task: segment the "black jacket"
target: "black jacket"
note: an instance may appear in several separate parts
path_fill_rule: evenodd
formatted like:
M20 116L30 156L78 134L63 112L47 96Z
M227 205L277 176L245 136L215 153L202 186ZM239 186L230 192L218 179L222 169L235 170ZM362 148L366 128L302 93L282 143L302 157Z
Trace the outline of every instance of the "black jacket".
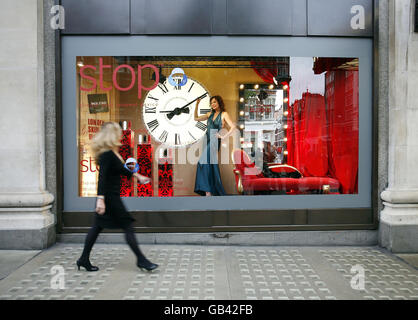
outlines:
M130 179L132 176L132 172L125 168L123 164L113 151L109 150L100 155L99 160L99 173L98 188L97 195L105 195L105 212L103 216L96 213L97 224L104 228L125 228L134 221L135 221L127 211L121 200L120 196L121 174L126 176Z

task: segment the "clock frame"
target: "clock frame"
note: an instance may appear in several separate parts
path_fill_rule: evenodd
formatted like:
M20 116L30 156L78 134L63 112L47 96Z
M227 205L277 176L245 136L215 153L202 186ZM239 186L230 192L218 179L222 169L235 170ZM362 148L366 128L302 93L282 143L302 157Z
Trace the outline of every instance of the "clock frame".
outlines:
M167 81L160 83L152 90L147 93L143 104L142 113L144 124L151 136L159 143L172 147L186 147L200 140L206 134L207 124L207 120L203 121L194 121L194 113L197 98L201 96L201 101L198 107L198 116L201 116L211 111L210 104L210 95L207 89L197 81L189 77L184 85L173 86Z

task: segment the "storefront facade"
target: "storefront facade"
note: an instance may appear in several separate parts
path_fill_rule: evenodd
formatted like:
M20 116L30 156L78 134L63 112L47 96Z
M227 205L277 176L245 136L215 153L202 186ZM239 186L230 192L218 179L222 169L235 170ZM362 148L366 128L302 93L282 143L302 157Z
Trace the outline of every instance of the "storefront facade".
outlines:
M380 62L388 57L389 40L382 37L382 28L395 4L371 0L334 2L326 0L276 1L149 1L145 0L101 1L89 0L81 4L75 1L43 2L43 40L45 44L44 66L46 107L45 180L46 188L56 198L41 207L51 211L56 220L48 223L48 235L54 230L64 242L73 235L86 233L91 224L97 187L98 169L88 145L102 124L109 121L119 122L124 132L120 152L124 160L135 161L140 173L151 178L151 184L141 185L134 181L123 181L121 195L135 220L134 229L141 234L163 234L164 240L183 233L185 241L207 234L226 239L234 235L265 238L265 244L335 243L364 245L377 244L380 231L382 244L394 234L393 221L383 228L379 220L384 205L379 196L388 184L389 140L385 74L387 67ZM210 130L218 118L204 118L211 113L212 96L222 96L227 116L220 139ZM206 181L207 176L213 196L204 198ZM413 218L408 223L408 232L413 237ZM287 240L277 240L287 232L291 233ZM53 242L53 235L45 243Z

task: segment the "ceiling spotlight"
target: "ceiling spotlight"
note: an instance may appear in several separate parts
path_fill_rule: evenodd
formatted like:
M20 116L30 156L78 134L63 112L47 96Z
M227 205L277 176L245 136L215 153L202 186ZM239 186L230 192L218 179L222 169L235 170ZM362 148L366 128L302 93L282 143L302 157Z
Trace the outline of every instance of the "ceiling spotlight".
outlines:
M244 111L241 110L240 112L240 116L243 116L244 115Z
M268 86L270 87L269 88L270 90L274 88L274 85L272 84Z
M244 98L242 96L240 99L240 102L244 102Z
M254 84L254 89L258 89L259 87L259 85L257 83L255 86Z
M79 61L77 64L78 67L84 67L84 65L83 61Z
M241 90L244 89L244 84L241 84L239 87Z
M289 87L286 83L283 87L284 90L287 90Z

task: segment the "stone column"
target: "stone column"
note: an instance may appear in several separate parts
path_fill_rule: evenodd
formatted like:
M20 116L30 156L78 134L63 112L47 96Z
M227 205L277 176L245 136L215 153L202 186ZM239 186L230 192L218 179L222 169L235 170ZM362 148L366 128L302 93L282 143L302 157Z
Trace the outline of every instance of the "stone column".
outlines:
M0 107L1 111L0 126L0 249L42 249L55 242L55 218L50 209L54 198L46 189L44 92L44 70L43 11L43 0L2 0L0 14Z
M418 33L413 32L415 1L411 0L389 0L389 84L389 117L388 174L388 186L381 194L384 206L380 214L380 245L394 252L418 252Z

